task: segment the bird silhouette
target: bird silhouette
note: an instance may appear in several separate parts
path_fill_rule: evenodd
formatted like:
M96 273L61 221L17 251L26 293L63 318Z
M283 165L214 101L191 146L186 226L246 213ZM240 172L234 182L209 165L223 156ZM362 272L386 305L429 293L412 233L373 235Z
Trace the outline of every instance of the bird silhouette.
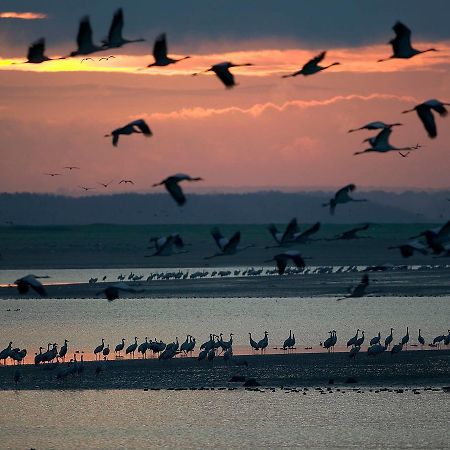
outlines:
M170 176L158 183L153 184L153 187L164 185L166 189L179 206L186 204L186 198L179 184L180 182L185 181L202 181L202 178L198 177L192 177L189 175L180 173L172 176Z
M376 130L380 130L388 128L391 128L395 126L401 126L404 124L398 123L387 124L381 121L374 121L360 127L359 128L351 129L347 132L351 133L356 131L365 130L371 130L369 131Z
M295 77L299 75L307 76L312 75L329 68L336 65L340 64L339 62L335 62L327 66L320 66L319 63L324 59L326 55L326 51L324 51L319 54L310 60L299 70L291 74L283 75L282 78Z
M355 199L350 197L349 193L357 189L355 184L350 184L345 186L337 191L332 199L327 203L322 204L323 207L329 206L330 212L333 216L335 209L338 204L342 204L350 202L366 202L366 199Z
M156 39L154 43L153 52L154 62L148 65L147 68L158 66L165 66L176 63L183 60L190 58L190 56L185 56L181 58L177 59L172 58L168 57L168 51L166 35L165 33L161 33Z
M142 119L138 119L129 123L122 127L118 128L114 130L109 134L104 135L104 137L108 137L112 136L112 142L113 146L117 146L119 139L120 135L130 135L134 133L138 134L142 134L146 137L151 137L153 133L152 132L146 122Z
M234 67L252 66L254 64L250 63L237 64L227 61L216 64L212 66L208 69L204 71L192 74L192 76L196 76L202 73L213 72L225 86L227 88L232 88L238 84L235 82L233 74L229 70Z
M103 40L102 41L104 47L109 49L112 48L117 48L121 47L126 44L145 41L145 39L141 38L131 40L123 38L122 34L124 23L124 17L122 8L118 8L114 14L108 33L108 37Z

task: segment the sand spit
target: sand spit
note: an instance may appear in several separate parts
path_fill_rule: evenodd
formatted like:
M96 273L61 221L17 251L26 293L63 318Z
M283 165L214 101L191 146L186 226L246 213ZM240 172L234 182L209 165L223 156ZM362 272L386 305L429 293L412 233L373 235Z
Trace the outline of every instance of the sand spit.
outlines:
M434 351L405 351L393 356L388 352L376 357L369 357L365 353L358 355L356 360L350 359L347 353L327 354L323 353L279 355L252 355L235 357L228 366L220 357L210 362L180 357L167 361L152 359L120 360L84 363L84 370L79 374L67 376L59 380L57 375L66 369L67 363L51 366L8 366L0 368L0 390L15 390L14 375L18 372L21 376L16 388L29 390L124 389L187 389L243 387L243 381L253 377L261 387L331 387L334 391L337 387L347 390L355 386L368 387L395 387L404 386L419 387L444 386L450 384L450 350L438 350ZM241 376L240 382L230 382L231 378L236 375Z
M330 274L317 274L274 276L240 277L205 279L155 280L147 282L126 282L129 285L145 292L134 294L124 293L124 297L129 296L147 298L174 298L219 297L223 298L240 297L288 297L341 296L347 294L347 288L358 283L361 277L361 273L334 273ZM371 282L368 296L440 296L450 294L450 269L446 268L428 270L413 270L378 272L369 274ZM46 289L50 298L95 298L99 291L110 284L106 282L91 284L87 283L55 285L49 285ZM0 287L0 299L19 298L16 287ZM37 294L30 291L28 297L35 298Z

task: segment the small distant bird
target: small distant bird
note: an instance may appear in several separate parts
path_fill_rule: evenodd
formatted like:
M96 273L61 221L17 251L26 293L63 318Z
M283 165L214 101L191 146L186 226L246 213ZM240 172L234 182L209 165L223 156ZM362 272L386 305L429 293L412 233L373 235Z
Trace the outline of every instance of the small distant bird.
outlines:
M380 130L393 127L396 126L400 126L404 125L400 123L387 124L381 121L374 121L360 127L359 128L351 129L347 132L351 133L356 131L365 130Z
M119 139L120 135L130 135L134 133L141 134L147 137L152 137L152 132L146 122L142 119L138 119L131 122L122 127L115 129L109 134L107 134L103 137L108 137L112 136L112 142L113 146L117 146Z
M339 62L335 62L327 66L320 66L319 63L324 59L326 55L326 51L324 51L312 59L307 62L301 69L291 74L287 75L283 75L282 78L294 77L300 75L308 76L312 75L329 68L336 65L340 64Z
M57 173L45 173L44 175L50 176L53 177L57 176L61 176L63 174Z
M120 295L120 292L137 293L141 293L145 290L138 290L133 288L129 286L125 283L120 282L111 285L100 291L96 293L96 297L101 294L104 294L108 301L112 301L118 299Z
M337 301L339 301L350 298L359 298L365 296L366 294L367 287L369 286L369 276L366 274L364 274L359 284L353 288L348 288L349 293L350 294L342 298L337 299Z
M92 187L88 187L81 185L77 186L81 189L85 190L84 191L94 190L96 189Z
M73 166L66 166L62 168L67 169L70 171L75 170L79 170L80 168L81 167Z
M404 158L408 157L410 153L409 151L405 153L399 152L399 155Z
M391 250L394 249L399 249L401 254L404 258L408 258L414 255L415 252L418 252L424 255L427 255L427 251L424 245L416 241L410 241L408 243L396 246L391 246L387 248Z
M107 62L110 59L115 59L115 56L111 55L107 57L101 57L98 61L106 60Z
M123 28L124 24L124 20L123 11L120 7L114 14L112 22L109 30L108 37L102 41L104 47L109 48L117 48L121 47L126 44L130 43L146 41L142 38L130 40L123 38L122 33Z
M411 146L399 148L394 146L389 143L389 138L392 133L392 127L388 128L385 128L375 136L364 140L363 142L368 142L371 147L361 151L355 152L354 151L354 155L359 155L365 153L373 152L380 153L386 153L392 151L400 152L404 150L409 151L417 149L421 147L419 144L415 146Z
M85 61L93 61L94 63L94 59L89 57L81 59L80 63L83 63Z
M436 112L442 117L448 116L448 112L445 106L450 106L450 103L445 103L435 99L431 99L416 106L411 109L403 111L403 113L408 113L416 110L418 116L426 130L430 138L435 138L437 135L437 130L436 125L435 118L432 111Z
M100 51L105 50L105 48L93 44L93 34L88 15L81 18L78 31L76 40L77 44L77 49L71 52L69 56L73 57L81 55L88 55Z
M34 290L41 296L46 296L47 292L42 284L37 278L49 278L46 276L42 276L42 277L30 274L26 276L18 279L14 283L17 287L20 294L24 294L28 293L30 288Z
M105 188L107 188L114 180L109 181L111 182L105 183L99 182L97 183Z
M279 275L284 274L288 261L291 259L297 268L305 268L305 262L301 255L299 251L293 250L288 250L284 252L276 255L270 260L266 261L267 262L275 260Z
M408 59L413 57L419 54L433 51L433 52L437 51L434 47L426 50L418 50L412 47L411 42L411 30L405 25L401 22L397 21L393 27L395 38L394 38L388 42L392 45L393 53L390 57L383 59L377 60L380 62L386 61L392 59Z
M168 57L168 49L167 45L166 34L162 32L156 39L154 43L153 54L154 62L148 65L147 68L157 66L165 66L176 63L183 60L190 58L190 56L186 56L178 59L175 59Z
M251 63L235 64L228 61L226 62L219 63L212 66L208 69L202 72L192 74L192 76L196 76L202 73L210 72L214 72L219 79L225 86L227 88L232 88L238 84L235 82L233 74L230 72L230 68L236 67L249 66L253 66L253 64Z
M349 193L357 189L355 184L349 184L340 189L335 193L334 198L330 199L329 203L325 203L321 206L329 206L331 215L334 215L335 209L338 204L342 204L350 202L366 202L368 199L355 199L350 197Z
M390 333L385 339L385 347L390 347L391 344L393 340L393 328L390 329Z
M358 233L361 231L367 231L370 226L370 224L366 224L361 226L353 228L349 230L345 231L339 235L337 235L332 239L327 239L330 240L343 240L362 239L367 238L367 236L360 236L356 233Z
M419 329L418 338L418 340L419 344L423 346L425 344L425 340L423 336L421 334L421 329Z
M135 183L131 180L127 180L123 179L117 184L130 184L134 185Z
M179 184L182 181L202 181L203 179L199 177L192 177L186 174L182 173L170 176L160 182L152 185L157 188L157 186L164 185L166 189L172 197L176 202L180 206L186 203L186 198Z

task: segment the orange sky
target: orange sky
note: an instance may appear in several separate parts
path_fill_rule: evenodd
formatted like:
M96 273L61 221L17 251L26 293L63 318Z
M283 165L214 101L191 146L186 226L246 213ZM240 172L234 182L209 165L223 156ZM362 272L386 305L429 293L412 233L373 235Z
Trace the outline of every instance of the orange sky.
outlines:
M354 182L361 187L380 187L449 188L450 145L450 118L437 118L439 137L435 140L429 139L415 115L402 115L401 111L430 98L450 101L450 42L417 42L417 48L438 47L440 52L421 55L408 61L374 62L391 53L387 45L329 49L324 65L340 60L341 64L315 76L281 79L281 75L297 69L318 51L287 50L255 49L229 53L197 55L172 67L136 71L151 61L148 44L141 49L141 54L129 56L115 51L116 58L107 62L71 60L51 62L39 65L10 65L21 58L0 60L0 137L2 144L2 163L0 167L0 190L9 192L24 191L82 194L77 185L95 186L98 193L106 192L96 183L125 178L135 180L135 187L111 186L107 192L151 191L151 184L173 173L184 172L205 178L203 187L225 186L288 187L295 188L333 186ZM372 134L365 132L348 134L347 130L373 120L403 122L392 135L392 144L400 147L420 143L424 147L403 159L397 154L352 156L354 151L366 148L360 141ZM255 63L254 67L234 69L238 86L227 91L214 76L190 77L191 73L223 60ZM155 134L150 140L140 136L122 137L117 149L103 135L135 118L145 118ZM66 165L78 165L82 170L65 173L61 168ZM45 172L61 172L64 176L51 178Z

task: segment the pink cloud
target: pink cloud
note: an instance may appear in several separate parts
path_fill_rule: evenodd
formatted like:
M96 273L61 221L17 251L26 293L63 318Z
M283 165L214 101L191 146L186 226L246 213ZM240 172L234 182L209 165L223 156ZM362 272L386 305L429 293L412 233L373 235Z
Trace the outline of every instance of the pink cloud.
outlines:
M48 18L48 15L43 13L29 12L21 12L10 11L6 12L0 12L0 19L12 19L31 20L35 20L44 19Z

